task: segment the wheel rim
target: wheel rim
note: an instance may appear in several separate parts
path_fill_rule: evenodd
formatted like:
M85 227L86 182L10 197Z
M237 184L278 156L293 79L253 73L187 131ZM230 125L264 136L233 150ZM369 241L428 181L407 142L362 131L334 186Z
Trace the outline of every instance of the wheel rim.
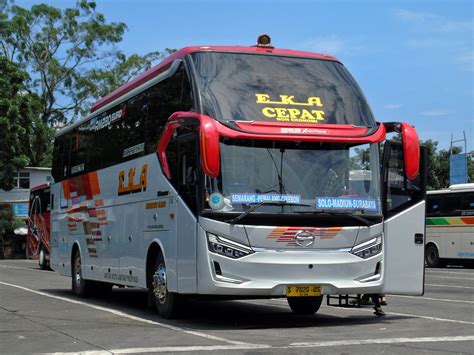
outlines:
M82 278L81 273L81 261L80 257L76 257L75 262L74 268L75 270L75 280L76 288L80 288Z
M153 291L155 296L161 304L165 303L167 298L167 283L166 268L164 264L160 264L155 272L153 276Z

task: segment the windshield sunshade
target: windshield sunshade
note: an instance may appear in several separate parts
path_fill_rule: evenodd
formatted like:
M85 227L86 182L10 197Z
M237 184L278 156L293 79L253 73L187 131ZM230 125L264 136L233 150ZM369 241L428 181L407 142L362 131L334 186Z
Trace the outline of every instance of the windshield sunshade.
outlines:
M343 65L334 61L264 55L213 52L197 53L191 54L196 71L203 113L221 121L258 121L305 124L347 124L359 126L372 127L375 123L372 113L359 87Z

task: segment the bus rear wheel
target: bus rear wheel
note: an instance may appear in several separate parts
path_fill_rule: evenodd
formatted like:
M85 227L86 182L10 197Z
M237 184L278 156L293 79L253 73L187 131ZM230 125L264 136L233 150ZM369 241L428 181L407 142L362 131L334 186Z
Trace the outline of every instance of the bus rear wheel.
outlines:
M303 315L308 315L315 314L319 310L324 296L320 296L302 297L288 297L287 300L290 307L293 313Z
M155 303L159 314L164 318L169 319L173 318L177 316L182 302L182 297L178 294L168 291L166 263L165 265L163 254L159 251L155 264L151 287L155 299Z
M71 289L74 294L79 297L88 297L92 294L93 288L93 281L85 280L82 275L82 264L80 252L77 250L74 254L72 261L72 267L71 265L72 273L71 272L72 280L72 284Z
M425 257L426 263L429 267L433 268L440 267L444 266L444 263L440 259L438 250L436 246L432 244L431 244L426 247L425 253Z

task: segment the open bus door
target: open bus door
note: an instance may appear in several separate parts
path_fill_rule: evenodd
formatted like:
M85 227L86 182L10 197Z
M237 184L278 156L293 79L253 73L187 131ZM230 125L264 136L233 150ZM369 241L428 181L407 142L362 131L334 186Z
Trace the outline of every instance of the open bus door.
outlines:
M426 147L420 147L419 157L418 161L419 166L418 173L410 178L410 174L407 170L407 162L414 158L407 155L406 142L400 143L387 140L384 145L382 175L383 179L382 186L382 195L385 219L384 226L384 252L385 256L384 263L384 279L383 292L389 294L424 295L424 261L425 239L425 207L426 185Z

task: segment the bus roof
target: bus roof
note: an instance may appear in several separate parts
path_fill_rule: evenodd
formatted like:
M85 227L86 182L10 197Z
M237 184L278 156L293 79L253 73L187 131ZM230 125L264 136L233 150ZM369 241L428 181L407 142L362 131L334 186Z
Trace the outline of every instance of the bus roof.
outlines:
M428 191L427 190L427 194L442 194L458 192L469 192L474 191L474 183L465 183L463 184L457 184L449 186L449 188L440 190Z
M335 61L339 60L332 56L323 54L285 49L279 49L271 47L254 46L250 47L242 46L189 46L181 49L168 56L161 62L155 66L129 82L116 89L104 97L98 100L91 108L92 113L150 80L166 69L177 59L182 59L188 54L195 52L209 51L210 52L226 52L243 53L266 54L282 56L289 56L311 58L330 60Z

